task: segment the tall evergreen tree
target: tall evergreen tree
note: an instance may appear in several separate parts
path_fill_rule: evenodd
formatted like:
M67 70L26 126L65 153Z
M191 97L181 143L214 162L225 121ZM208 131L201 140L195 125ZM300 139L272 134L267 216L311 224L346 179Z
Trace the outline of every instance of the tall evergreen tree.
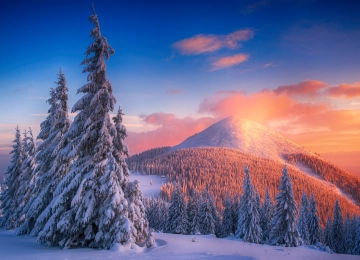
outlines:
M36 155L36 147L31 128L29 130L24 132L23 147L23 161L21 169L21 173L18 179L20 183L16 196L18 208L15 211L15 217L17 220L15 226L18 227L22 225L26 219L26 215L25 214L24 209L28 203L31 198L32 194L31 192L35 185L36 179L34 172L36 165L35 157Z
M274 205L272 200L270 196L268 187L266 187L264 202L261 209L260 213L260 224L262 229L263 237L263 241L265 242L268 240L270 231L271 230L271 226L270 226L274 211Z
M344 253L347 254L352 254L354 250L355 245L356 229L356 214L351 220L350 215L350 213L348 213L347 212L346 217L344 224L344 236L343 240L344 246Z
M335 253L344 253L343 236L344 236L343 231L343 221L341 209L338 199L336 199L336 202L334 208L334 216L332 228L332 236L333 246L332 248Z
M227 193L224 203L224 209L222 217L222 237L226 237L233 233L233 213L232 211L233 205L230 195L229 197Z
M183 194L181 193L180 184L177 184L172 194L169 208L168 212L167 227L167 232L171 233L180 234L187 234L188 222L186 208L186 203Z
M324 233L324 244L325 244L330 248L332 249L333 247L332 229L332 227L333 225L331 217L328 217L325 228Z
M315 199L314 194L312 194L310 202L310 204L308 216L308 223L309 237L309 241L311 245L316 245L319 241L320 243L320 220L317 214L316 202Z
M207 191L208 190L205 190L202 195L200 201L200 224L199 222L200 229L200 233L204 235L211 234L215 234L215 229L216 221L211 203L211 199Z
M256 200L256 193L253 186L251 182L250 175L247 167L244 168L245 176L243 187L243 192L240 203L239 214L238 227L235 236L238 238L242 238L245 242L256 243L260 243L262 240L262 230L260 224L260 218L259 209Z
M199 233L199 196L195 189L191 189L190 192L189 199L187 205L188 226L188 234L194 235Z
M43 141L37 148L36 160L38 164L35 170L36 180L36 184L31 191L33 196L27 204L23 212L26 216L26 220L18 230L18 234L27 234L33 231L31 235L37 235L39 230L43 229L44 222L42 218L36 223L36 221L42 212L49 206L52 199L54 191L60 181L66 172L68 164L58 155L58 151L64 147L63 137L70 127L70 121L68 117L68 99L65 75L60 68L59 76L56 88L50 90L50 97L47 101L50 106L47 118L40 125L41 129L37 138ZM33 227L37 224L35 229Z
M309 213L308 206L308 199L305 193L303 193L302 196L302 198L300 206L300 212L298 220L298 230L300 234L304 244L308 245L309 243L310 245L310 238L308 226L308 217Z
M296 217L298 212L296 204L293 193L292 184L285 165L282 172L281 184L279 188L280 192L276 195L276 205L274 215L271 224L272 228L269 236L269 240L271 244L275 245L279 244L283 244L288 247L295 247L301 245L302 241L299 233L297 228Z
M21 136L20 131L18 126L14 129L16 130L14 143L12 147L13 148L10 153L12 156L10 164L7 169L5 173L7 176L4 182L5 189L2 190L0 197L1 202L2 202L0 207L2 212L2 215L0 219L0 227L2 228L11 229L15 228L15 221L17 220L14 215L15 211L18 206L16 198L16 194L19 188L19 183L18 179L21 174L22 163L23 157L23 149Z
M134 226L128 218L128 203L125 197L123 188L128 185L128 170L124 170L124 164L118 159L119 151L115 143L117 132L116 127L111 123L109 113L113 111L116 100L112 92L112 86L106 75L106 66L105 62L115 51L109 46L106 38L101 33L98 17L94 9L94 14L88 19L96 26L89 32L94 41L86 50L86 57L82 64L86 67L82 70L89 73L87 77L88 83L79 89L77 93L85 93L72 108L73 113L78 112L69 130L63 138L69 141L66 147L60 153L72 162L66 175L60 182L54 193L54 198L51 203L51 216L38 236L39 242L46 242L51 245L58 245L70 248L81 246L85 246L103 249L108 249L115 243L133 243L131 230Z

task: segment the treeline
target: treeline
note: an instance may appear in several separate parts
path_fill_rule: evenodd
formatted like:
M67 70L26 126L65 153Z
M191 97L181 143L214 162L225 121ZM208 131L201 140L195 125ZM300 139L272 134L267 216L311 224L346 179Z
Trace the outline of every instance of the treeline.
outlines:
M259 194L262 202L264 198L266 186L268 187L271 196L274 197L277 192L281 170L283 166L281 163L265 158L259 158L235 149L223 148L193 148L189 149L182 149L139 161L133 160L129 167L132 170L136 169L147 174L153 174L166 175L168 183L161 188L161 197L168 201L175 186L171 183L179 183L183 192L188 195L192 189L201 191L206 190L214 197L215 205L220 212L224 209L223 204L226 194L233 198L242 192L241 184L244 178L243 169L246 164L253 174L253 183ZM321 226L324 226L328 217L332 216L332 211L337 197L341 204L344 212L348 212L352 215L355 214L359 215L360 211L358 207L342 196L339 195L320 180L303 173L289 164L288 171L294 185L294 196L298 206L303 192L309 194L314 193L315 198L319 203L318 208Z
M303 154L288 154L284 156L287 161L292 164L301 164L311 169L315 173L326 181L332 183L341 189L342 191L351 196L351 198L355 200L358 205L360 205L360 177L354 175L342 170L336 166L317 157Z
M283 245L289 247L304 245L313 246L323 251L347 254L360 254L360 217L347 213L344 221L342 211L338 199L332 211L332 216L328 218L325 226L321 227L317 209L318 207L314 194L311 194L311 199L303 192L301 202L297 207L294 197L292 183L285 165L282 171L281 180L274 203L267 188L264 200L261 204L258 193L252 183L248 169L244 168L245 176L242 187L243 192L232 198L228 196L222 201L225 210L219 211L215 206L214 197L206 190L201 191L191 188L190 195L185 195L181 190L180 184L176 184L171 194L171 198L169 202L161 198L144 198L144 204L147 217L149 221L149 226L159 232L179 234L200 234L204 235L213 234L219 237L233 236L246 242L273 245Z

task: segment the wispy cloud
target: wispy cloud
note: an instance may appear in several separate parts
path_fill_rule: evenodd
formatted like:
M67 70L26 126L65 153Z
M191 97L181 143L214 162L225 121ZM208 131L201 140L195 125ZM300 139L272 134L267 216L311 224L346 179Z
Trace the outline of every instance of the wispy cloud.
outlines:
M280 94L286 94L290 96L313 96L317 95L319 90L322 89L326 88L328 85L325 83L321 81L317 80L306 80L296 84L284 85L280 86L273 90L274 93L279 95Z
M249 59L249 55L247 54L240 53L242 54L238 54L230 56L223 57L212 63L212 69L210 70L215 70L222 69L228 67L234 66L244 62Z
M259 0L261 1L257 1L251 4L246 6L246 8L242 9L241 13L242 12L244 14L248 14L253 12L256 11L256 10L266 6L270 5L270 1L268 0Z
M271 62L264 64L263 68L268 68L277 66L276 65L276 64L272 62Z
M240 47L240 42L248 40L252 38L254 34L252 30L248 29L239 30L227 35L215 35L211 34L205 35L202 34L196 35L190 38L184 39L174 43L173 46L176 49L183 55L196 55L208 52L213 52L223 48L227 48L234 49Z
M333 97L344 97L347 99L358 97L360 97L360 82L357 82L353 84L341 84L337 86L331 87L327 90L328 95L332 96Z
M165 94L168 95L177 95L185 92L184 89L170 88L166 90Z

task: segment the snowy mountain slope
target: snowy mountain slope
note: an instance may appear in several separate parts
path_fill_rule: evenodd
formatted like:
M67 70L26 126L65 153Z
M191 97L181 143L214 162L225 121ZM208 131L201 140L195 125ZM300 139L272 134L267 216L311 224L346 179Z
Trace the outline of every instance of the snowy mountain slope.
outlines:
M183 148L206 147L215 147L234 148L253 155L283 162L282 154L301 153L316 156L303 148L271 130L255 122L237 117L227 117L204 130L190 137L181 143L173 147L172 150L175 150Z
M111 250L99 250L87 248L82 248L66 250L62 250L58 247L48 247L45 245L36 244L35 238L26 236L16 236L14 231L10 231L0 230L0 253L1 259L12 260L21 260L25 259L30 260L69 260L122 259L214 259L218 260L227 259L251 260L256 259L275 259L282 260L286 259L333 260L345 260L358 259L360 256L333 254L302 246L295 248L289 248L265 245L246 243L233 238L228 238L222 239L209 236L177 235L173 234L155 233L155 237L157 246L149 249L136 247L132 249L119 245L115 245ZM196 238L197 242L192 242L192 238Z

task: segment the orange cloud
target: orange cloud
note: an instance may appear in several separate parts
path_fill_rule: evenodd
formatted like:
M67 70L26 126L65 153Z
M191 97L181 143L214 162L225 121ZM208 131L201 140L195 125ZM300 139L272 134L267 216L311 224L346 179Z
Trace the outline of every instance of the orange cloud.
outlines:
M183 89L170 88L166 90L165 94L168 95L177 95L185 92L184 89Z
M237 65L247 60L249 56L250 55L244 54L236 54L236 55L224 57L212 63L213 67L212 71L213 70L221 69L223 68L232 66Z
M277 94L286 94L290 96L315 96L319 90L324 88L328 86L326 83L316 80L307 80L297 84L287 85L282 85L272 91Z
M353 84L341 84L337 86L331 87L326 90L327 94L332 97L344 97L348 99L358 97L360 97L360 82L357 82Z
M190 136L203 130L217 121L215 118L207 117L196 119L190 117L178 118L173 114L159 113L155 113L146 116L142 116L144 123L158 126L157 129L150 131L138 133L130 132L126 138L126 142L130 149L131 154L135 154L151 148L166 146L173 146L178 144Z
M237 48L240 46L239 42L248 40L252 38L254 34L252 30L248 29L239 30L227 35L205 35L199 34L187 39L182 40L174 43L173 46L176 49L183 55L195 55L208 52L213 52L220 49L224 48L228 48L233 49Z

